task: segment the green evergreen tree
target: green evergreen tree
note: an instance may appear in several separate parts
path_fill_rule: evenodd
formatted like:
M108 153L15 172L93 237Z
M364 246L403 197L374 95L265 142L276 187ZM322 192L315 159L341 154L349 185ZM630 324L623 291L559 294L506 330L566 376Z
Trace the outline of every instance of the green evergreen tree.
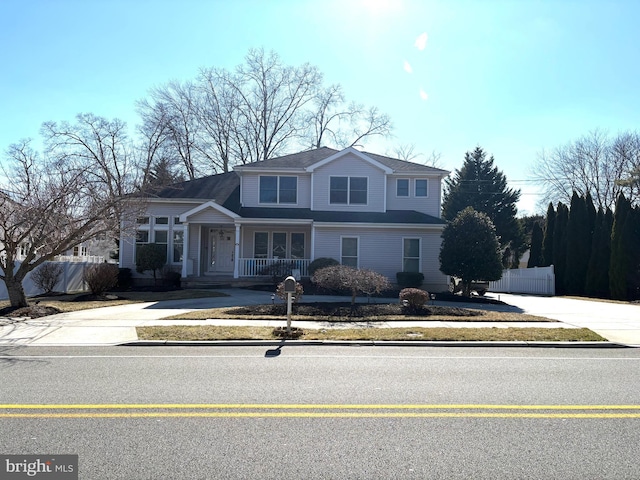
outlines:
M567 227L567 236L566 267L564 279L565 284L565 293L572 295L583 295L587 274L592 244L592 226L590 225L585 198L580 196L575 191L572 196Z
M494 224L503 252L508 248L512 255L507 260L510 266L517 265L520 257L526 249L526 241L520 225L516 218L517 210L516 204L520 198L520 191L508 188L506 176L494 166L494 156L488 158L482 147L477 147L471 152L466 152L463 166L457 170L452 178L445 179L445 187L443 199L442 214L444 219L451 221L463 210L468 207L472 207L475 211L485 213Z
M640 299L640 209L636 207L631 209L625 223L623 233L623 240L627 250L628 255L628 259L626 275L627 292L626 299L632 301Z
M591 254L585 287L585 295L598 298L609 298L609 268L611 252L611 230L613 219L613 214L609 208L606 213L599 209L597 213L596 217Z
M534 223L532 231L531 240L530 254L527 266L527 268L542 266L543 262L542 250L543 234L542 229L538 223Z
M476 280L492 281L500 279L502 275L502 268L500 246L496 235L495 228L487 215L468 207L458 214L454 220L447 224L442 233L442 243L439 257L441 265L440 269L444 274L459 277L462 281L464 295L469 296L471 283Z
M556 282L556 294L565 294L565 280L566 264L567 242L567 228L569 213L568 207L559 201L556 211L553 242L553 262Z
M625 224L632 211L631 204L622 193L617 199L611 236L611 251L609 275L609 281L611 298L619 300L627 300L627 277L630 260L630 252L628 242L628 238L626 237Z
M553 247L554 231L556 216L556 212L552 203L549 203L547 211L545 228L544 232L542 253L543 255L543 261L542 266L548 266L552 265L554 260L553 253Z

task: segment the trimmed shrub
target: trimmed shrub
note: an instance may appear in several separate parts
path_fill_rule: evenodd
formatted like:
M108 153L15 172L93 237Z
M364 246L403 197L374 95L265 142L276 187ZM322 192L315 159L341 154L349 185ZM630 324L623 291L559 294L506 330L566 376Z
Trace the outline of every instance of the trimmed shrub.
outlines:
M139 246L136 252L136 269L138 273L143 273L146 271L152 271L155 285L158 273L159 273L166 263L167 247L163 244L151 243L149 244L144 244Z
M119 268L118 275L117 283L117 287L124 290L129 289L132 285L132 272L130 268Z
M165 285L169 287L177 288L181 288L181 272L172 269L171 267L165 266L162 270L161 274Z
M83 279L87 284L92 294L98 296L113 288L117 285L119 270L116 264L112 264L102 263L100 264L94 264L85 268L83 275Z
M297 303L300 299L304 292L303 286L298 282L296 282L295 291L292 295L292 302ZM280 299L286 302L287 300L287 294L285 291L285 286L284 281L277 284L276 294Z
M292 274L292 270L296 267L295 263L293 262L282 260L275 260L274 262L266 266L259 271L259 275L267 275L271 277L274 285L283 279Z
M414 288L418 288L422 285L424 278L424 274L419 272L397 272L396 277L398 285L402 287Z
M31 273L31 279L36 286L46 294L48 294L52 292L59 280L63 272L63 266L57 263L45 262Z
M415 288L406 288L401 290L399 296L401 303L405 304L405 301L407 307L413 310L417 310L421 308L428 302L429 298L429 293L423 290Z
M321 257L314 260L309 264L308 269L308 273L310 277L313 277L318 270L328 267L332 266L341 265L338 261L332 258L326 257Z

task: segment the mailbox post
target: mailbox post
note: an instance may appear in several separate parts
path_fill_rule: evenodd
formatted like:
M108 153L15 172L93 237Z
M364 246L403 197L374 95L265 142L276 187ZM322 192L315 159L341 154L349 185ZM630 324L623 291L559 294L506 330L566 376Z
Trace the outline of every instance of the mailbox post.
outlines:
M284 281L284 290L287 295L287 334L291 334L291 323L292 301L292 297L296 290L296 279L292 276L288 276Z

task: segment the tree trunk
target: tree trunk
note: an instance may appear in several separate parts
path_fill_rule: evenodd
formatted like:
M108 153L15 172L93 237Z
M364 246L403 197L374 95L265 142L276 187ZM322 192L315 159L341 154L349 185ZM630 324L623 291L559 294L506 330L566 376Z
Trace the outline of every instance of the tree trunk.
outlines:
M5 277L5 283L9 297L11 307L18 308L27 307L27 300L22 283L21 281L12 275Z
M470 297L471 295L471 281L467 281L463 280L462 282L463 286L462 291L462 295L465 297Z

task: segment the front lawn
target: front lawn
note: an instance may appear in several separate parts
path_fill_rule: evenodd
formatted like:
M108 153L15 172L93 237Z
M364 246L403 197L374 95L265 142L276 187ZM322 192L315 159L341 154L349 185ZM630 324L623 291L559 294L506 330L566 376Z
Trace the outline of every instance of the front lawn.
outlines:
M560 342L575 341L606 341L606 339L587 329L537 328L416 328L376 328L304 329L302 335L296 338L300 340L382 341L525 341L531 342L538 341ZM154 326L150 327L137 327L139 340L194 341L235 340L276 340L280 339L273 327L237 327L215 326Z

